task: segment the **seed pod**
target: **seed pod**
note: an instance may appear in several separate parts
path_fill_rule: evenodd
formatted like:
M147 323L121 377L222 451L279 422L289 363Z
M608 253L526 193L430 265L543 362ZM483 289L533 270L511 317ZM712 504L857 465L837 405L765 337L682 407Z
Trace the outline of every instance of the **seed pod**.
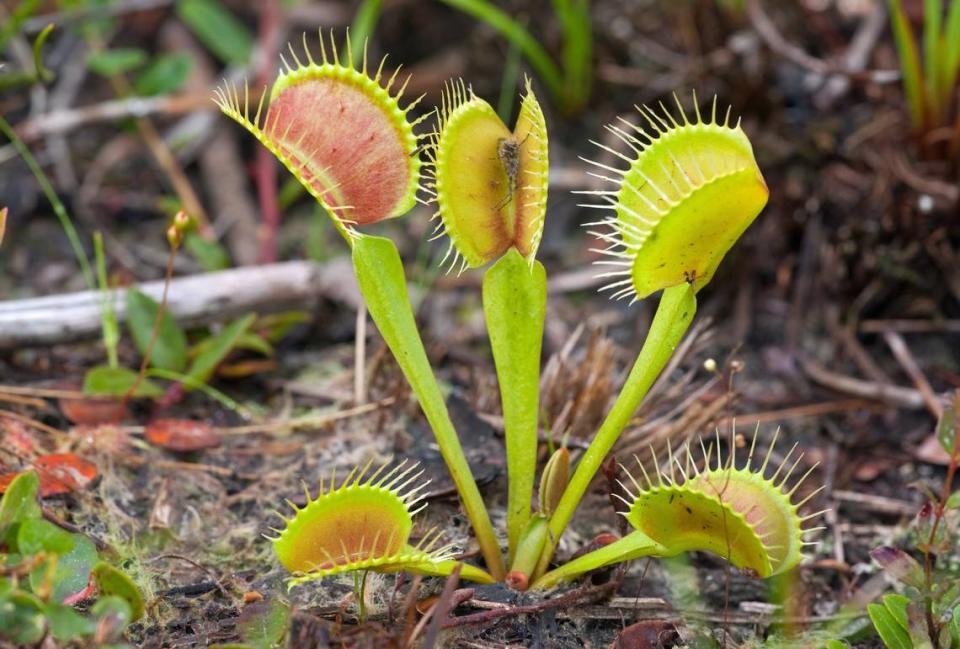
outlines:
M449 269L481 266L499 257L513 246L532 263L541 238L546 208L548 177L548 149L545 119L528 79L515 130L510 132L487 102L479 98L461 81L450 83L444 92L437 130L432 136L427 151L429 162L426 189L438 207L435 217L440 219L433 238L449 235L450 245L442 263L449 263Z
M405 214L415 203L420 174L420 160L417 154L417 138L407 117L419 99L402 108L398 105L407 83L391 94L399 69L381 86L385 57L380 63L373 77L368 74L366 45L364 45L361 68L357 71L348 33L346 61L340 63L337 44L330 32L330 59L320 34L321 62L315 62L304 37L303 54L308 62L303 64L291 45L289 50L295 64L291 66L285 61L265 107L266 93L262 94L254 116L250 118L249 92L244 88L242 97L235 87L225 86L216 91L216 101L223 112L243 126L268 148L324 207L341 231L352 234L351 227Z
M440 530L430 530L414 545L409 544L413 525L412 516L423 509L422 498L428 481L420 481L423 471L417 471L417 465L404 461L388 470L387 463L367 475L371 464L352 470L338 487L333 476L326 488L322 481L316 498L307 493L307 505L301 508L288 501L294 512L294 517L281 516L286 524L272 540L278 559L294 576L290 583L296 585L334 574L367 569L382 572L405 571L430 575L448 575L458 563L452 560L453 546L439 546ZM485 572L464 564L461 575L466 579L489 582L493 580Z
M639 300L657 291L686 282L698 289L710 281L722 258L765 206L769 193L753 155L752 146L738 123L731 127L729 108L722 123L717 121L715 97L708 122L702 118L694 94L695 118L691 123L677 98L682 124L661 105L662 115L645 106L637 107L647 126L639 126L622 119L620 124L606 127L632 151L632 157L593 141L597 146L630 165L626 171L603 163L585 160L602 171L590 174L612 184L614 189L584 191L603 202L583 206L611 211L614 215L590 225L608 226L609 231L592 232L609 246L600 252L612 258L599 262L616 268L602 276L615 280L600 290L611 290L613 298Z

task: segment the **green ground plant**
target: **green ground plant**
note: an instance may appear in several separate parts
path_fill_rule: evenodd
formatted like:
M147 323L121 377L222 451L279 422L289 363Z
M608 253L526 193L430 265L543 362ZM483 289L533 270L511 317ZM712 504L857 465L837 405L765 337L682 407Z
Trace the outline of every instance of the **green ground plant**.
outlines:
M960 648L960 568L949 560L950 553L960 545L960 492L952 491L960 461L960 429L956 414L960 406L960 393L951 407L945 410L937 429L937 437L949 460L947 475L940 494L926 491L927 501L912 522L908 531L906 548L883 546L872 551L871 556L897 584L901 592L884 595L881 602L868 605L868 612L874 627L886 646L891 649L909 648L952 649Z
M922 134L941 127L951 127L955 119L960 120L960 115L951 112L957 105L957 83L960 72L960 2L951 0L945 10L943 0L924 0L923 7L922 51L901 0L889 0L891 25L903 75L903 88L908 103L911 120L916 131ZM960 142L960 121L957 121L953 139Z
M447 86L433 132L418 137L408 116L419 99L401 108L404 85L394 93L395 73L383 83L383 61L371 75L365 50L356 58L348 36L342 60L332 34L316 61L305 40L302 53L293 50L273 88L252 107L249 92L225 86L217 95L219 107L263 143L321 204L351 249L355 272L368 310L424 411L475 532L485 568L456 562L434 532L412 547L408 542L424 485L415 468L406 464L358 469L338 483L334 477L285 519L273 542L279 559L293 574L292 585L342 572L364 570L445 575L459 569L461 577L479 582L505 581L516 589L549 588L603 566L644 556L668 556L695 549L712 551L764 578L790 570L800 562L810 519L797 511L811 496L796 502L804 478L792 475L801 458L791 451L779 466L755 459L756 437L739 463L733 449L724 457L719 439L696 460L686 447L653 473L630 481L624 514L634 531L611 544L553 568L556 545L601 464L693 320L697 293L711 280L721 259L764 207L768 193L745 133L713 104L709 115L688 117L678 99L679 119L666 110L639 109L644 127L625 121L609 127L629 153L601 147L628 168L592 163L610 188L587 192L609 216L596 223L615 297L636 300L663 291L653 323L623 390L569 479L569 451L561 448L547 464L535 512L531 506L537 469L537 390L546 299L545 270L535 259L546 215L549 165L546 122L528 81L515 128L509 130L493 108L460 80ZM392 240L360 232L360 228L408 212L419 188L436 207L437 235L451 239L445 261L458 270L484 267L483 303L504 409L508 479L508 508L505 554L464 454L424 348L408 296L403 264ZM427 170L421 174L418 139L426 143Z
M66 646L76 643L101 647L125 647L122 641L125 628L144 615L144 603L138 588L124 572L100 559L94 543L87 536L66 531L45 519L38 501L39 480L35 472L25 472L13 480L0 501L0 638L17 646L39 645L48 637ZM84 602L85 613L78 612L73 606Z

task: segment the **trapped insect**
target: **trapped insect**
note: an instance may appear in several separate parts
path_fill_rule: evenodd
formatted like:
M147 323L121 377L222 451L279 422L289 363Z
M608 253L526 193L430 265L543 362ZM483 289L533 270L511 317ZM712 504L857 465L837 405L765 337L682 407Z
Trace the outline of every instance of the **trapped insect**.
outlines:
M497 142L497 156L503 168L508 180L507 195L497 206L496 209L500 209L512 201L514 192L519 189L519 179L520 156L521 148L529 135L522 141L518 142L515 137L500 138Z

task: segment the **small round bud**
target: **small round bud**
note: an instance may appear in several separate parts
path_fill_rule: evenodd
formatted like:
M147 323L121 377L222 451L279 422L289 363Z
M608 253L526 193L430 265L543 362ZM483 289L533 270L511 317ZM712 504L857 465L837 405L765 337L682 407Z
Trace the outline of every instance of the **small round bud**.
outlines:
M175 225L170 225L166 234L169 245L173 248L178 248L182 242L183 234Z
M730 362L730 367L731 371L735 373L743 370L744 366L743 360L735 359Z
M193 220L184 210L180 210L174 217L173 222L173 226L177 228L180 232L185 232L192 228L194 224Z
M703 366L704 370L710 373L714 373L717 371L718 367L716 360L712 358L709 358L704 361Z

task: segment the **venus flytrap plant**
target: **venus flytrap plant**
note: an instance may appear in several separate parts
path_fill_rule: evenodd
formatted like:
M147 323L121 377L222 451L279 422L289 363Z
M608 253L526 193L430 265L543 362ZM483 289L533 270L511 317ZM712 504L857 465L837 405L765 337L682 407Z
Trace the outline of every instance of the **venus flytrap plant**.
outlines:
M450 84L444 94L437 131L432 135L428 152L432 174L426 188L437 205L435 238L446 234L450 240L446 256L450 269L476 267L498 260L485 272L482 291L484 312L500 388L504 419L508 476L508 507L507 516L508 562L512 562L529 523L537 457L538 393L541 351L546 304L546 272L535 256L541 239L546 210L549 165L545 119L528 78L516 125L512 132L502 123L495 110L461 81Z
M608 230L594 233L609 246L599 251L609 258L600 262L614 269L604 275L614 280L602 290L613 290L613 298L635 301L663 289L660 302L643 345L621 391L575 471L550 520L549 537L534 577L544 575L559 539L600 466L691 324L696 308L696 293L712 278L722 258L767 203L768 190L755 161L749 140L738 124L730 126L729 109L720 123L715 98L708 121L702 118L694 94L695 118L691 122L677 98L681 118L679 122L661 105L662 115L646 107L637 107L647 126L637 126L625 120L608 128L633 154L627 155L603 145L597 146L630 165L626 170L587 160L601 171L593 175L613 185L611 189L582 192L601 200L586 207L613 212L610 216L595 224Z
M765 205L768 194L748 140L740 127L717 119L715 102L709 119L671 116L640 108L646 127L624 123L608 127L632 152L632 156L602 147L628 164L627 170L593 162L614 188L591 192L612 215L601 222L615 298L639 299L663 291L651 328L623 389L571 478L569 450L557 449L543 470L535 513L531 506L537 469L538 384L546 298L546 273L535 257L545 218L548 183L548 151L545 120L528 81L516 126L511 132L492 108L460 81L445 90L435 132L427 136L427 178L422 188L437 206L438 234L450 237L449 269L490 265L483 278L483 305L503 402L509 484L507 526L509 571L420 339L397 249L390 240L361 234L354 228L405 213L413 204L420 177L417 138L390 88L396 75L381 87L382 63L371 78L365 58L358 72L348 40L344 62L321 51L321 63L299 61L282 71L265 106L262 98L253 119L235 89L219 92L220 107L268 146L327 211L351 248L355 271L369 311L421 404L475 531L488 571L453 561L450 546L437 547L438 534L430 532L412 545L413 515L420 510L424 485L413 466L354 469L339 486L333 478L288 517L274 541L277 556L299 584L347 571L411 572L429 575L459 575L477 582L503 581L517 590L548 588L596 568L642 556L669 556L695 549L710 551L763 577L787 571L800 561L806 522L793 499L802 480L788 484L800 460L792 451L768 477L770 455L754 470L755 437L745 467L732 454L724 461L704 449L703 467L696 467L689 450L642 483L635 479L625 515L634 533L548 572L557 543L596 472L688 328L696 309L696 293L712 278L722 258Z
M326 210L337 229L352 248L352 258L360 289L370 313L424 411L475 532L489 571L499 579L505 572L497 538L447 410L445 400L429 364L409 300L403 266L395 245L388 239L361 234L354 228L404 214L415 204L420 181L418 141L408 116L418 99L401 108L399 102L406 85L391 93L399 68L383 83L384 58L370 76L365 46L358 71L348 35L345 60L341 61L331 32L329 56L321 34L321 61L315 61L304 40L304 64L291 46L294 67L285 62L266 103L265 91L251 120L249 94L226 86L217 92L217 102L223 112L243 126L268 148Z

